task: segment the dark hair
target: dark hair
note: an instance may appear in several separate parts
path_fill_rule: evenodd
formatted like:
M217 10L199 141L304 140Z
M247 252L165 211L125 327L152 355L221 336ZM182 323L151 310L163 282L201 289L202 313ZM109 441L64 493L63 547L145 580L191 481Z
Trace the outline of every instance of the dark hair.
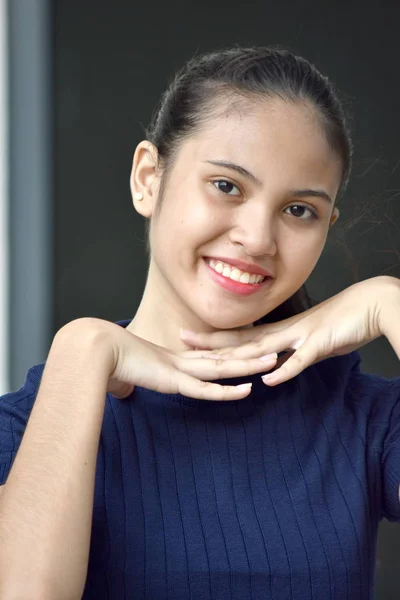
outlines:
M334 154L340 158L342 165L342 176L338 195L342 194L346 187L351 169L352 143L341 104L328 79L306 60L285 50L263 47L237 47L200 55L190 60L177 74L161 98L160 105L146 132L146 138L156 146L162 173L160 188L160 205L176 154L184 140L193 135L218 111L226 109L226 102L239 102L254 98L279 98L286 102L304 102L315 108L324 135ZM259 321L264 323L278 321L300 313L317 304L309 296L304 284L296 293Z

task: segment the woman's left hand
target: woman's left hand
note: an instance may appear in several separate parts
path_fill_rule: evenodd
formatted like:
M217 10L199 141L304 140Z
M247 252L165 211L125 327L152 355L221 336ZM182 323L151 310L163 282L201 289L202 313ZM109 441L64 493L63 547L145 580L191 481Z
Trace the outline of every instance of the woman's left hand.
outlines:
M230 330L222 330L211 333L198 333L182 331L181 338L189 347L202 349L202 355L222 359L253 358L276 352L288 351L290 353L278 359L276 370L270 374L263 376L263 381L270 386L282 383L296 376L309 366L331 357L349 353L385 334L393 314L400 322L400 280L389 276L378 276L354 284L332 297L306 311L285 320L248 329Z

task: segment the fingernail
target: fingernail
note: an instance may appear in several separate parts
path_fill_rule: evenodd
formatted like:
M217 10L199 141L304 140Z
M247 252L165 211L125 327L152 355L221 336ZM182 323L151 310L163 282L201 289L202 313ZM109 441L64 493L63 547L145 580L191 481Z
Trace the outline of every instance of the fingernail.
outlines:
M273 353L269 354L259 357L259 360L266 361L272 360L273 359L277 359L278 356L276 351Z
M272 382L278 377L274 374L276 373L272 373L268 374L261 376L261 378L265 384L266 383Z
M241 384L237 386L236 386L239 391L251 389L252 385L252 383L248 383L244 384Z

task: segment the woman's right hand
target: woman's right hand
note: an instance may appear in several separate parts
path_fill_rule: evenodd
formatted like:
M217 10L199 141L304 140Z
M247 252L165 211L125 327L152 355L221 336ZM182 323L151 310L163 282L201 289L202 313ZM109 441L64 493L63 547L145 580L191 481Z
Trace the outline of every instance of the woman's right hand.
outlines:
M105 333L112 352L112 367L110 371L107 391L120 399L128 397L136 385L159 392L168 394L179 393L192 398L220 401L245 398L251 391L251 383L237 386L229 386L211 383L213 380L245 376L268 371L276 365L277 357L267 361L259 359L240 359L231 360L207 357L207 351L189 351L177 353L144 340L116 324L105 320L91 318L89 321Z

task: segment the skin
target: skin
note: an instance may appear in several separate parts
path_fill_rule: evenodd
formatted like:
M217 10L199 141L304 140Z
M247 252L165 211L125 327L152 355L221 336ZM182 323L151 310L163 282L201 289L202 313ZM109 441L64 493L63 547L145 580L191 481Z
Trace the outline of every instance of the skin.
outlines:
M157 166L157 150L149 141L142 141L136 148L130 180L135 209L144 217L151 219L150 234L151 257L145 290L138 310L127 330L153 343L179 352L188 348L179 338L180 328L203 332L252 326L253 322L268 313L296 292L310 276L323 250L329 230L340 214L334 203L340 185L341 163L326 141L313 108L302 103L294 104L268 100L254 102L241 110L221 111L196 133L181 144L169 177L160 208L156 212L162 171ZM254 294L244 297L226 291L213 281L204 262L204 256L235 258L261 266L273 274L274 281ZM258 179L257 183L231 169L206 163L206 161L229 161L245 168ZM299 197L292 192L301 189L323 190L333 201L332 205L320 197ZM143 193L143 201L134 199L137 192ZM314 210L320 219L311 219L310 210ZM289 208L295 205L307 208Z

